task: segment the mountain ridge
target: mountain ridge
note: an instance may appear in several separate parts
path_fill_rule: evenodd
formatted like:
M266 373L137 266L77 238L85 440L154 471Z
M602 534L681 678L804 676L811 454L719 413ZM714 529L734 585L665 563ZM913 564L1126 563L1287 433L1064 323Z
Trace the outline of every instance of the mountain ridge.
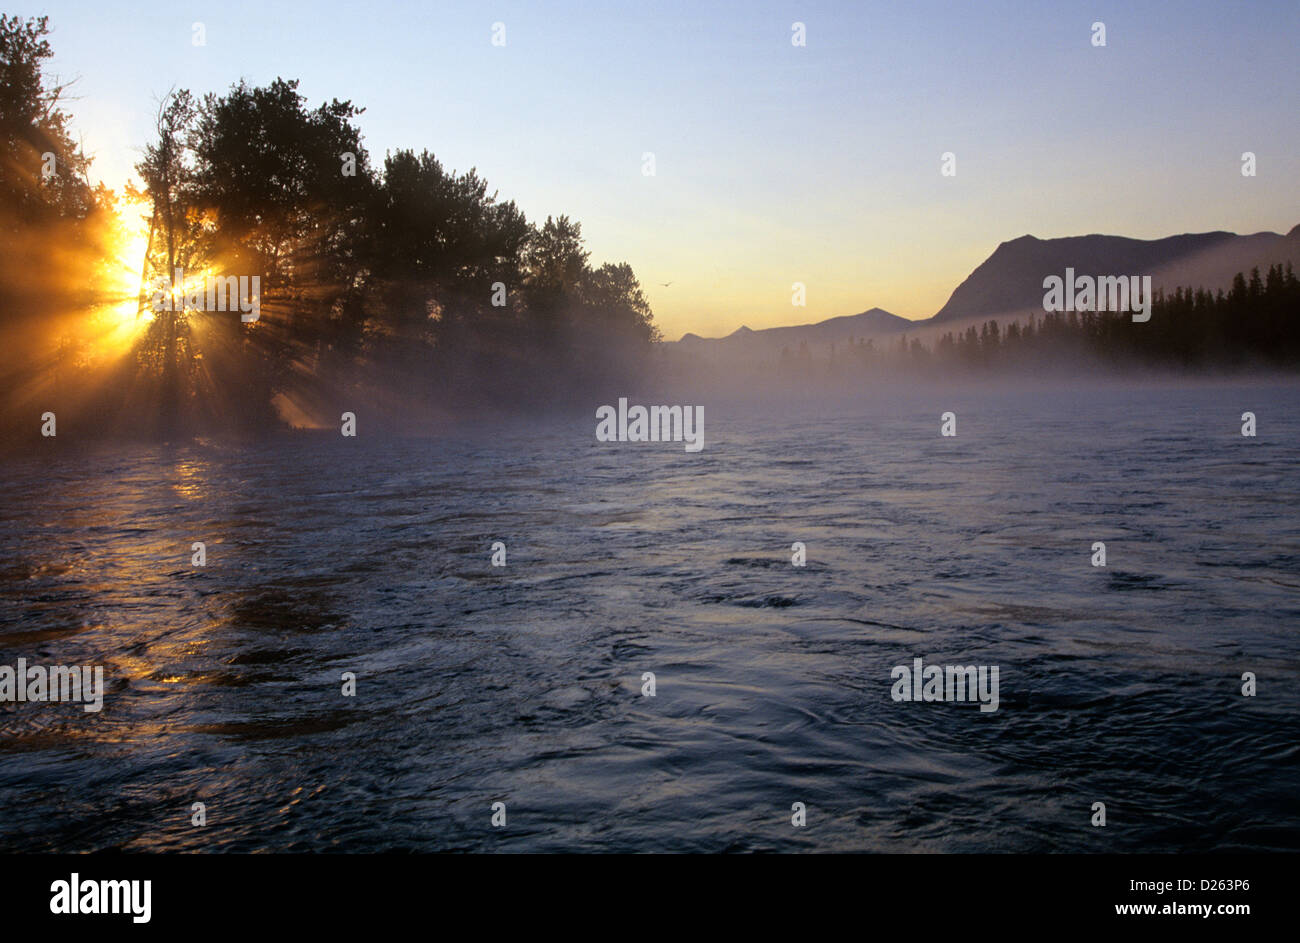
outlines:
M783 346L794 352L801 343L823 348L844 341L938 328L975 319L1021 318L1042 313L1043 279L1051 274L1063 276L1068 266L1078 275L1151 275L1153 289L1170 292L1179 287L1228 290L1234 275L1289 262L1300 269L1300 227L1298 223L1284 235L1267 230L1244 235L1222 230L1145 239L1096 233L1043 239L1028 233L999 243L992 253L958 284L940 310L928 318L908 320L876 306L854 315L835 316L818 322L753 329L744 324L728 335L708 338L689 332L666 344L675 349L700 354L733 355L779 352Z
M1050 275L1063 275L1067 266L1080 275L1151 275L1153 289L1171 291L1178 287L1227 289L1236 273L1280 263L1300 264L1300 223L1285 235L1267 231L1241 235L1222 230L1181 234L1148 240L1094 233L1086 235L1043 239L1027 234L1002 243L954 289L948 300L934 316L916 323L929 325L1042 311L1043 279Z

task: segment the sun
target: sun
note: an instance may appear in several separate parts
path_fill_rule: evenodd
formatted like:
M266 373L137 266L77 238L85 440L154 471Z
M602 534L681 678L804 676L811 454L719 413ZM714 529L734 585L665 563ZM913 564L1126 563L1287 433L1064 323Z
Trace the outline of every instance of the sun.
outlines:
M145 305L140 305L141 274L149 248L148 200L121 198L116 203L108 243L110 247L102 272L102 296L105 300L96 315L103 334L97 339L105 351L126 350L155 317L146 294Z
M152 310L147 303L141 313L138 298L141 287L141 273L149 247L149 225L144 211L148 208L148 201L129 202L123 199L117 206L117 226L119 235L113 265L117 276L114 288L126 299L115 309L123 319L147 321L153 318Z

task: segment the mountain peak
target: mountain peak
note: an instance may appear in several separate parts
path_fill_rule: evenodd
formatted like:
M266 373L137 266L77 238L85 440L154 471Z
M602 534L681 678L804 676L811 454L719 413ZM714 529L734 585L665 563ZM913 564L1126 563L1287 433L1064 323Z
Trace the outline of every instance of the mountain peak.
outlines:
M1042 239L1027 235L1000 244L952 293L945 305L929 321L940 322L1018 315L1041 309L1045 276L1064 273L1069 269L1088 276L1151 275L1154 287L1194 286L1212 289L1229 285L1234 274L1257 266L1264 271L1270 264L1297 258L1300 226L1296 226L1286 238L1273 233L1239 235L1223 231L1188 233L1156 239L1141 239L1099 234Z

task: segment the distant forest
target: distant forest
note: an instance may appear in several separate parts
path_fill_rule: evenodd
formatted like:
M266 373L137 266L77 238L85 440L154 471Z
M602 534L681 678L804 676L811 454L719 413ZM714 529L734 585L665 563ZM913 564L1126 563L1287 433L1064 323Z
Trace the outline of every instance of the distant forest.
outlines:
M399 150L374 167L355 121L363 110L344 100L309 107L294 82L278 79L264 88L237 83L224 96L173 90L157 107L155 135L136 168L145 190L118 194L89 184L86 159L59 104L67 95L41 72L51 53L46 20L0 16L0 282L0 405L28 429L43 409L65 406L67 420L88 428L134 420L138 431L164 435L212 429L261 429L279 425L284 411L337 423L341 411L379 403L389 415L469 406L520 408L560 400L638 371L659 334L637 279L628 264L591 265L579 223L562 215L532 224L512 201L503 201L475 171L451 173L428 151ZM236 312L152 311L150 285L179 267L187 275L260 276L260 318L245 324ZM108 271L124 239L122 216L132 212L149 220L138 276ZM118 321L133 322L132 301L141 317L127 357L105 347ZM90 318L88 310L108 306L117 313Z
M1179 287L1172 295L1156 292L1149 321L1134 323L1129 312L1031 312L1006 325L994 320L945 333L929 344L905 335L881 339L860 338L832 349L832 361L839 367L849 364L871 369L964 368L974 371L995 369L1001 372L1041 369L1045 364L1097 364L1123 368L1143 366L1177 369L1264 369L1293 370L1300 366L1300 282L1290 263L1273 265L1263 277L1257 269L1236 275L1228 292ZM810 359L807 348L795 351L785 348L780 357L785 369L806 368Z

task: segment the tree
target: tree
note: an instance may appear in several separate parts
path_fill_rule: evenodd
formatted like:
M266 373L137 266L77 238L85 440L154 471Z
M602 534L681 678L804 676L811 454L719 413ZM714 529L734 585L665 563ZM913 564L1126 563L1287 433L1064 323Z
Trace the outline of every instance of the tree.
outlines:
M459 175L447 173L431 153L403 150L387 157L374 209L371 232L371 267L380 284L387 308L384 318L401 336L449 331L491 311L491 286L499 281L511 295L518 292L523 282L523 253L531 232L524 215L513 202L500 202L474 170Z
M105 298L104 275L110 250L112 193L88 181L89 160L72 137L61 103L68 85L46 77L44 65L52 55L47 18L26 19L0 14L0 405L8 406L14 416L29 414L32 402L62 403L75 391L64 382L74 379L80 386L83 369L96 357L95 334L86 323L97 315Z
M548 216L542 228L534 231L526 252L527 275L526 280L530 308L534 311L543 331L552 335L557 330L565 308L574 298L584 274L589 254L583 245L580 223L570 221L566 215L555 218Z
M242 82L221 97L209 94L199 107L195 146L196 200L207 214L213 257L225 271L260 275L264 289L262 309L276 329L301 331L304 344L319 338L326 320L355 287L362 267L358 257L365 209L371 201L373 178L358 129L350 122L364 111L338 99L309 111L297 90L298 82L277 79L265 88L253 88Z
M579 282L578 294L587 313L588 325L609 334L616 334L642 342L653 342L661 340L661 334L654 324L651 310L631 266L626 263L613 264L607 263L595 270L587 269Z
M68 85L47 81L42 64L54 54L46 37L49 31L47 17L28 19L0 14L0 209L5 217L0 222L10 234L19 226L45 223L55 219L85 219L96 207L93 191L85 177L90 162L70 136L67 117L59 106Z
M363 110L338 99L309 110L296 82L277 78L268 86L255 88L242 81L223 96L207 95L200 104L193 139L195 208L202 218L208 259L218 273L260 279L260 320L246 324L226 313L206 318L213 357L207 358L208 370L222 375L221 385L241 392L248 407L260 406L259 421L267 422L273 395L291 388L315 385L331 352L354 349L364 327L366 272L363 250L367 210L373 203L374 179L359 131L351 121Z
M197 112L189 90L171 91L160 101L155 118L156 140L145 148L144 159L135 166L153 203L142 283L148 289L161 274L163 282L170 285L177 271L194 273L201 251L198 216L193 210L194 172L188 146ZM181 341L189 348L184 304L169 304L155 311L141 352L144 359L157 365L163 381L159 392L165 434L175 434L180 412ZM142 290L138 308L143 308L154 292ZM155 247L155 233L161 236ZM183 281L168 294L183 286Z

